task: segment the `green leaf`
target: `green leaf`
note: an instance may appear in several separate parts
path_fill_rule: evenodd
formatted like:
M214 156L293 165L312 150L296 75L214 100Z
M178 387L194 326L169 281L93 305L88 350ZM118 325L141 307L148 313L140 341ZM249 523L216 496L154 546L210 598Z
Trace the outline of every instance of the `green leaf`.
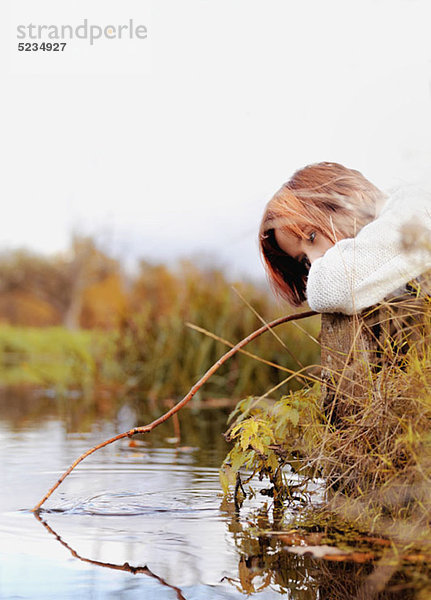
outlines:
M250 436L256 434L258 430L259 424L259 422L258 421L254 419L250 419L250 423L249 424L248 429L250 433Z
M241 448L244 452L248 447L250 442L250 436L248 428L244 428L241 433L240 442Z
M294 408L290 408L287 412L286 417L291 422L294 427L297 427L299 422L299 415L300 417L298 410Z
M250 404L253 400L253 396L249 396L244 399L238 402L235 408L229 416L228 419L228 424L232 422L236 416L240 413L244 413L248 408Z
M234 473L238 472L239 469L245 464L246 460L246 456L243 451L242 453L237 447L235 447L231 454L231 466Z
M255 436L254 438L250 440L250 444L254 450L261 453L261 454L265 454L265 450L264 446L262 442L259 438Z

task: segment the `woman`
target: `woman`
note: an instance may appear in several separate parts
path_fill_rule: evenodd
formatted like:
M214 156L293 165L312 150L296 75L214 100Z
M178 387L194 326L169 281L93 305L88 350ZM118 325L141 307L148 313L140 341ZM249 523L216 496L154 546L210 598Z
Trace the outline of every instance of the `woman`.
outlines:
M383 193L359 172L330 161L308 165L295 173L276 193L266 205L259 232L259 247L271 286L275 293L297 307L307 299L310 309L320 312L356 313L406 289L406 284L431 269L431 194L411 186L400 189L390 195ZM421 243L409 244L406 240L406 232L416 235L415 226Z

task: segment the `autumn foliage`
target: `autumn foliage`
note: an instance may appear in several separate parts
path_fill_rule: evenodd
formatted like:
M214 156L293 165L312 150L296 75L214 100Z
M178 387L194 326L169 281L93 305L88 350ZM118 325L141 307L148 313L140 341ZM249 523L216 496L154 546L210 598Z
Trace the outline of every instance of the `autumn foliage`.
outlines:
M278 305L266 286L243 280L231 280L218 266L199 265L197 260L181 259L174 265L159 264L142 259L132 273L89 238L75 236L68 251L54 256L39 255L22 250L4 252L0 257L0 348L0 383L34 383L44 385L81 386L80 372L89 384L106 380L108 376L152 399L178 399L227 350L226 343L189 327L191 323L227 341L235 344L262 324L250 306L267 322L286 313L284 307ZM238 354L222 368L202 392L203 396L237 398L281 381L283 375L277 367L264 366L253 358ZM306 331L291 326L283 344L269 334L252 343L251 351L271 362L294 370L299 366L319 362L319 344L313 339L318 333L319 323L315 320L302 326ZM61 365L76 365L66 371ZM85 331L91 336L78 335ZM79 346L79 352L71 349Z
M119 263L100 250L91 238L74 236L70 248L65 252L50 257L25 250L4 251L0 256L0 322L7 324L41 327L63 325L72 330L82 327L93 328L112 328L117 322L127 303L123 274Z

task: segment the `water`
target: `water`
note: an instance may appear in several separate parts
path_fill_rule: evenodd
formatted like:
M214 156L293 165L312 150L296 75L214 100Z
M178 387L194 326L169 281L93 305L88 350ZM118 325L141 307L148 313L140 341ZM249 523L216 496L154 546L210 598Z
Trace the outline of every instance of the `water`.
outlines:
M238 515L231 503L223 502L218 477L218 468L228 450L222 437L229 409L184 410L180 416L181 440L175 444L173 422L168 422L131 448L127 439L99 451L79 465L47 502L38 519L30 510L77 456L97 442L135 425L151 421L157 411L143 403L119 404L106 396L90 402L74 398L62 401L33 392L21 393L8 391L0 397L1 478L0 517L0 599L106 598L183 599L234 599L252 595L262 599L285 597L303 600L316 600L354 597L362 579L373 566L336 564L291 554L273 537L259 535L258 528L276 529L263 499L249 500ZM402 588L381 598L411 598L411 584L407 592Z
M227 448L220 434L225 424L227 411L207 410L194 414L187 410L183 438L177 448L173 443L174 430L168 423L133 449L127 441L122 441L97 452L78 467L48 501L38 521L30 511L67 466L81 453L96 442L137 424L135 411L125 405L116 412L114 420L99 418L93 421L87 410L73 399L68 406L33 394L16 395L10 392L1 399L1 478L2 484L0 525L1 543L0 594L1 598L94 598L115 597L174 598L185 594L187 598L230 597L240 596L230 584L221 582L223 577L238 575L238 554L226 528L226 512L219 509L222 501L217 469ZM126 563L130 566L130 571L118 569ZM80 434L80 427L88 429Z

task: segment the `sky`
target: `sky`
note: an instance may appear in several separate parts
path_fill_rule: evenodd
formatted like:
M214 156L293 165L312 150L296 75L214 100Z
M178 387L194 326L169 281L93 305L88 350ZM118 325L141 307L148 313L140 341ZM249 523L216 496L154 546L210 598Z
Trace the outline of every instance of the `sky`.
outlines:
M321 160L334 161L359 170L383 190L407 181L431 188L431 43L429 33L429 0L181 0L85 0L6 0L1 7L0 63L2 90L0 101L2 175L0 179L1 207L0 249L23 247L48 254L66 248L74 231L94 235L107 250L131 265L138 257L171 263L181 256L215 263L236 277L265 278L258 252L257 233L266 202L298 168ZM64 53L17 52L17 23L81 23L85 17L93 23L144 23L149 34L145 40L97 40L92 46L85 40L71 40Z

